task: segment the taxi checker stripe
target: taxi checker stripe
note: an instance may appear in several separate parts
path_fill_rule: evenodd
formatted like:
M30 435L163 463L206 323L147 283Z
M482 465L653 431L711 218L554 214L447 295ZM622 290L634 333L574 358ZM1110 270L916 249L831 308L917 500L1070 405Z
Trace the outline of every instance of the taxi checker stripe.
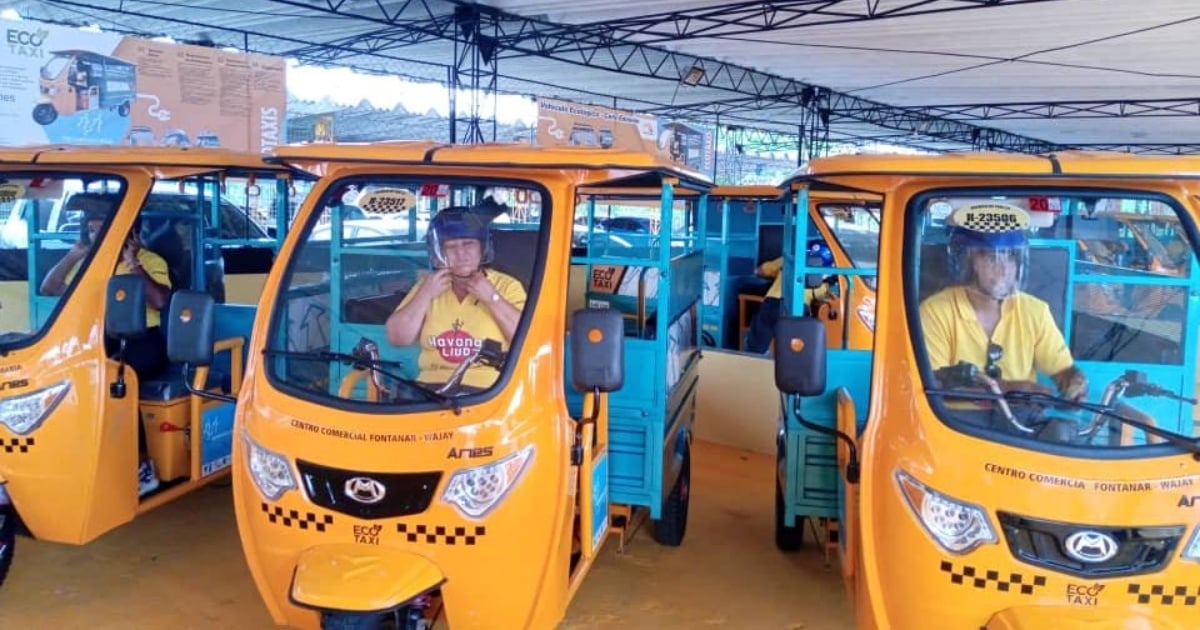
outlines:
M448 545L455 545L460 543L468 546L475 545L478 539L486 534L486 528L482 526L475 526L471 528L459 526L454 527L438 526L429 526L422 524L411 525L406 523L398 523L397 530L400 534L404 534L407 542L424 542L428 544L443 542Z
M333 516L327 514L319 516L313 513L306 513L302 514L296 510L286 510L279 506L271 506L266 503L261 503L262 511L266 514L270 523L280 523L286 527L292 527L293 523L301 529L309 529L310 525L319 532L324 532L327 526L333 523Z
M1046 577L1040 575L1028 576L1018 573L1008 573L1006 578L1002 578L1001 573L995 570L986 570L981 574L973 566L963 566L961 572L956 572L951 562L943 561L940 566L943 572L950 574L950 581L955 584L969 584L978 589L985 589L992 583L998 591L1007 592L1018 586L1021 594L1029 595L1034 593L1035 588L1046 586Z
M35 442L33 437L25 438L13 438L4 440L0 440L0 445L6 453L20 452L21 453L27 453L30 447L34 446Z
M1138 604L1152 604L1156 598L1161 605L1170 605L1179 604L1185 606L1197 606L1200 602L1200 586L1194 587L1182 586L1168 587L1164 585L1151 585L1148 593L1142 593L1142 584L1128 584L1128 594L1136 595Z

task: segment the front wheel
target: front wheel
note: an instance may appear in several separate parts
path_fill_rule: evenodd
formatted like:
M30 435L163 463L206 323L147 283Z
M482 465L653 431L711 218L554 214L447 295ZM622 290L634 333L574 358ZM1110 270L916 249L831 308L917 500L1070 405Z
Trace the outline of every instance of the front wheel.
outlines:
M690 500L690 444L685 442L682 465L679 476L664 504L662 518L654 523L654 539L659 543L666 546L679 546L683 541L686 531L688 508Z
M11 505L0 506L0 586L4 583L13 559L15 549L16 529L16 523L17 517L15 511Z
M385 628L399 630L425 630L428 626L420 612L419 608L408 606L392 612L382 613L364 613L322 612L321 617L321 630L381 630Z
M41 103L35 106L32 114L34 121L43 126L53 123L58 118L58 113L52 104L45 103Z

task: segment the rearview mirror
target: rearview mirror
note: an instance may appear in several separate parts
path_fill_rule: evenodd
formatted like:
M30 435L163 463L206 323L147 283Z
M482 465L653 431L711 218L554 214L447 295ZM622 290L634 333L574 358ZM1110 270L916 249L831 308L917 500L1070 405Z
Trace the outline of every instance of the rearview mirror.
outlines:
M781 317L775 329L774 349L775 379L777 388L783 393L804 396L816 396L824 393L826 386L826 344L824 323L813 317Z
M116 339L140 337L147 331L145 284L140 276L132 274L123 274L111 277L108 282L106 294L105 323L106 334Z
M206 366L212 364L213 356L215 313L215 301L212 296L205 292L192 290L182 290L175 293L171 300L167 323L168 334L167 343L167 354L170 361L198 366Z
M578 391L589 392L597 389L602 392L610 392L622 388L624 378L624 322L619 312L607 309L580 309L573 314L570 339L572 384Z

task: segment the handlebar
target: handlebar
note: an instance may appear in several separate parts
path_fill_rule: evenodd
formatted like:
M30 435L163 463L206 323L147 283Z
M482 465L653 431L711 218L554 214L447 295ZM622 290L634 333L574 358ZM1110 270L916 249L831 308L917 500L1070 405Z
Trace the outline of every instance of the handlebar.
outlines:
M459 386L468 369L473 366L479 364L500 369L506 359L506 354L503 350L500 342L493 339L485 339L472 355L459 364L444 385L435 391L439 394L446 394Z
M960 361L958 364L941 368L935 371L934 375L941 387L957 388L977 385L997 396L996 404L1007 421L1021 432L1030 434L1035 433L1035 429L1026 425L1016 418L1007 402L1003 397L1004 392L1000 388L999 383L974 365L968 362Z

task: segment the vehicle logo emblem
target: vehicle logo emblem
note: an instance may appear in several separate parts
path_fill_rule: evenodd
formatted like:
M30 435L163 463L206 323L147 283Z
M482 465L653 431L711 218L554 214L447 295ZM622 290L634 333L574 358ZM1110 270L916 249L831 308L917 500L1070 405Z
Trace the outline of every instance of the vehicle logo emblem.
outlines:
M386 487L380 482L371 478L370 477L352 477L346 481L344 489L344 494L351 499L364 504L374 504L382 501L386 494Z
M1107 534L1091 530L1082 530L1069 535L1064 543L1066 553L1072 558L1085 563L1100 563L1110 560L1118 553L1119 544L1113 537Z

